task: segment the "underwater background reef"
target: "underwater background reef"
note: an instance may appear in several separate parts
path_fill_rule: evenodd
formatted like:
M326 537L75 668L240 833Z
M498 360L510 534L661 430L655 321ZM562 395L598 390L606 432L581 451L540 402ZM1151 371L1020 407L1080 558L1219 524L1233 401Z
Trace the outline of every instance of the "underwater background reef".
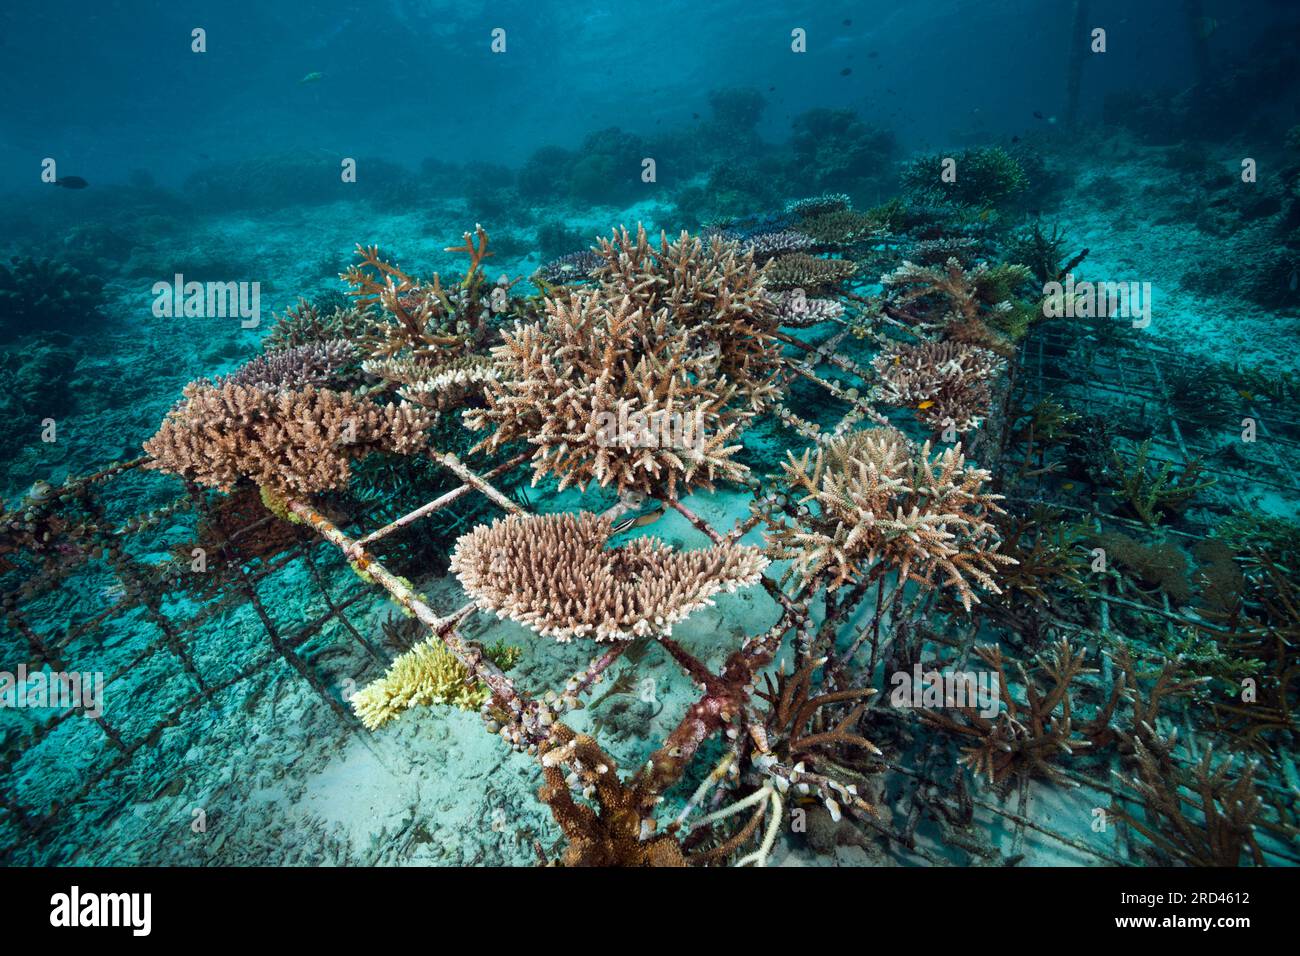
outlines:
M1291 4L1172 0L769 4L384 2L103 4L59 1L0 13L6 104L0 140L0 863L247 865L1291 866L1300 863L1300 508L1300 11Z

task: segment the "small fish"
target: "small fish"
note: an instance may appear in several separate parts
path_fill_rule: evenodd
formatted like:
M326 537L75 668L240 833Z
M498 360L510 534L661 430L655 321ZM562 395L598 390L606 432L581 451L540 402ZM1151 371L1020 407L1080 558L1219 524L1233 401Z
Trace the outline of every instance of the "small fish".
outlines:
M1247 390L1239 390L1238 393L1242 398L1248 401L1253 401L1254 397L1253 393Z
M301 79L299 80L299 84L306 84L320 81L324 75L322 72L310 72Z
M769 86L769 92L773 92L777 89L776 88L773 84L773 86Z
M840 76L846 76L851 75L852 71L851 67L844 67L840 72Z
M1021 139L1018 135L1014 135L1011 139L1011 143L1017 143L1021 141Z
M1198 37L1203 40L1207 39L1216 32L1219 26L1219 22L1215 19L1204 15L1196 20L1196 32Z
M659 519L666 512L666 506L662 505L657 508L639 515L630 516L615 524L611 530L611 536L634 528L643 527L652 523Z
M852 20L847 18L842 21L843 26L847 27L852 25Z
M1032 115L1034 118L1042 120L1046 117L1039 111L1034 111Z
M1293 292L1297 290L1298 285L1300 285L1300 270L1293 270L1290 276L1289 283L1289 290Z
M933 400L926 400L917 405L917 410L925 410L934 406L936 402Z
M26 499L31 503L41 503L47 501L53 493L53 488L48 481L38 480L31 485Z
M870 51L867 58L874 59L879 57L879 51Z
M54 183L54 185L69 189L77 190L86 188L89 184L85 179L77 176L68 176L57 179Z
M1063 490L1070 491L1074 490L1076 486L1071 482L1067 482L1062 485Z
M979 214L978 219L982 222L988 222L990 218L992 213L992 209L985 209Z

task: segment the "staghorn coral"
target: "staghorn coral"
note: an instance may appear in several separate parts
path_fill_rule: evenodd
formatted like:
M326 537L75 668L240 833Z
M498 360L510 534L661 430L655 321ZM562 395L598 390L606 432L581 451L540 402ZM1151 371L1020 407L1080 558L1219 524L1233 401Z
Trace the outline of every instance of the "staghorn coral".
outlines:
M374 730L396 718L406 709L435 704L450 704L463 710L476 711L490 698L490 691L485 685L469 679L469 672L438 638L429 638L395 658L384 676L372 682L353 696L351 702L353 709L367 729ZM499 643L486 649L486 657L503 670L510 669L518 660L522 649Z
M708 603L712 595L755 583L768 563L755 548L730 544L688 552L677 552L653 538L639 538L615 549L604 549L612 527L611 518L584 513L506 517L476 528L458 540L449 566L479 606L561 641L590 636L598 640L627 640L647 634L669 635L673 625Z
M766 752L791 767L807 759L816 769L819 757L833 766L837 750L852 746L879 756L882 752L871 741L852 731L865 711L869 698L878 692L873 688L857 688L829 690L814 695L813 674L822 661L817 660L805 665L792 674L787 674L784 663L779 667L775 684L769 674L764 675L765 690L756 690L756 696L768 704L764 719ZM853 705L830 726L826 726L826 712L835 705Z
M1061 640L1037 669L1051 680L1050 688L1040 687L1020 662L1015 662L1027 702L1019 703L1012 694L1005 661L998 645L975 646L974 654L998 674L998 699L1004 706L995 717L985 717L977 707L945 701L946 707L957 712L961 720L945 712L923 709L919 711L921 718L931 725L972 741L959 762L970 766L977 775L983 775L993 784L1003 784L1017 777L1041 776L1058 783L1065 782L1051 763L1062 755L1072 756L1093 746L1092 741L1076 733L1073 723L1072 684L1079 676L1094 672L1084 666L1085 650L1075 651L1066 640Z
M345 339L333 339L290 347L258 356L241 366L234 372L217 380L218 386L227 384L275 389L294 389L309 385L324 386L356 358L356 348Z
M350 462L375 450L411 455L425 446L424 430L433 422L425 411L406 403L382 406L349 393L309 387L299 390L278 390L233 384L214 385L200 380L185 387L183 400L169 412L158 432L143 445L153 460L146 467L172 473L229 492L242 477L280 494L309 494L347 486Z
M644 816L638 789L625 785L619 777L617 765L590 736L578 734L560 723L542 751L543 783L537 797L550 808L552 815L569 842L560 861L564 866L677 867L688 865L679 843L669 834L653 835L653 819ZM575 799L575 789L596 802L596 809Z
M373 318L367 310L347 307L338 307L327 311L319 305L300 299L297 305L286 310L276 321L262 343L264 352L271 353L301 346L332 342L342 339L355 342L370 329Z
M667 309L649 317L624 298L614 308L596 292L572 293L567 301L548 301L549 320L543 325L521 325L503 334L504 344L494 349L500 375L485 386L486 408L467 410L463 420L476 430L495 424L497 429L477 447L495 451L509 441L523 440L538 448L533 460L534 484L545 474L559 475L561 490L572 483L583 489L590 481L616 485L619 492L638 491L657 497L678 495L679 485L711 487L716 478L739 480L747 470L732 458L739 446L727 443L753 413L735 407L736 385L719 377L717 349L691 349L689 332L671 327Z
M494 254L489 247L489 236L480 224L473 233L463 233L463 246L447 247L447 252L465 252L470 266L458 282L445 288L436 272L428 282L417 279L380 257L378 247L357 246L358 261L339 276L350 285L358 308L368 311L377 306L385 317L375 320L362 342L371 357L379 358L403 355L435 363L459 357L486 343L491 336L490 320L494 311L505 311L518 305L505 296L494 294L501 283L491 289L483 274L483 262Z
M1127 780L1143 810L1141 819L1117 798L1110 811L1143 836L1162 859L1187 866L1237 867L1245 852L1256 866L1266 862L1255 835L1262 805L1254 782L1255 764L1247 762L1239 776L1233 777L1233 760L1215 761L1213 748L1207 748L1193 767L1161 759L1135 740L1136 774Z
M1154 473L1148 468L1152 447L1152 439L1146 439L1135 449L1131 463L1125 460L1118 450L1112 450L1116 488L1121 492L1126 506L1149 527L1155 527L1168 515L1181 515L1189 506L1198 493L1215 485L1218 479L1199 480L1203 469L1201 459L1194 458L1184 463L1181 472L1175 473L1173 461L1162 462Z
M1000 565L1014 564L1014 559L998 552L1000 542L989 515L1001 511L996 502L1002 497L982 490L991 473L967 465L958 445L932 458L928 441L919 451L895 428L874 428L838 436L797 458L791 452L782 470L794 489L805 492L802 503L817 502L818 513L808 513L793 527L769 520L768 540L773 558L791 558L805 578L828 574L831 591L850 581L874 579L889 571L928 587L951 585L968 611L978 600L973 586L1000 594L994 575Z
M773 308L767 296L763 272L739 245L714 236L708 243L683 231L671 244L662 232L656 246L651 244L643 227L638 225L635 241L623 227L610 238L600 238L596 251L605 261L594 273L607 300L625 299L649 317L666 309L672 327L687 332L691 348L716 352L718 373L730 381L753 411L760 411L780 395L780 348L773 336L777 329Z
M922 265L908 260L894 271L881 277L889 314L908 321L923 332L939 331L944 337L984 346L1008 356L1013 351L1000 331L1017 322L1026 323L1027 315L1011 316L1007 313L1025 312L1025 306L1014 294L1027 283L1031 273L1025 267L1014 265L989 266L982 262L970 269L964 268L958 257L952 256L941 265Z
M791 253L777 257L766 264L765 271L768 288L779 291L800 288L807 290L826 290L833 289L854 276L858 269L852 260L819 258L805 253Z
M593 482L656 496L677 496L679 485L711 487L715 478L740 479L747 470L731 458L739 448L729 440L782 393L782 380L775 305L765 294L760 271L731 244L716 239L707 246L683 233L679 241L650 246L642 229L634 242L624 229L599 247L605 264L597 270L598 286L571 290L567 297L546 300L546 321L503 332L503 344L493 349L500 378L485 384L486 408L467 411L465 421L472 429L497 428L477 447L492 450L518 438L538 447L533 462L535 482L548 473L560 476L560 488Z
M873 361L873 366L881 378L876 390L877 399L893 405L913 408L920 419L936 430L951 427L961 434L976 428L990 412L991 396L988 381L1005 367L1005 361L987 349L955 342L924 342L916 344L894 344L882 351Z

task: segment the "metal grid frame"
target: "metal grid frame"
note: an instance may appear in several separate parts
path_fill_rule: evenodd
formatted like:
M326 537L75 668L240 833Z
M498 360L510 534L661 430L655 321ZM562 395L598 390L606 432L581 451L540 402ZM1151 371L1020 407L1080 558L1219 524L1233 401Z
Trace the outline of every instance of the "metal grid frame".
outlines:
M495 488L493 481L528 461L523 454L480 476L449 452L432 458L462 482L458 486L372 531L352 535L307 503L290 501L287 508L315 533L279 556L252 569L236 562L219 597L191 619L176 625L160 612L156 596L137 588L145 569L118 551L109 565L125 589L136 593L79 625L61 639L52 639L29 624L21 606L58 584L85 560L86 549L111 543L143 523L131 518L81 541L81 558L46 566L44 579L30 579L5 598L6 621L27 643L37 660L60 666L78 638L139 606L163 633L109 677L112 684L144 658L164 650L173 655L195 684L195 693L131 742L101 717L97 723L117 756L86 779L80 790L44 815L20 804L9 786L0 786L0 812L13 818L25 832L38 839L49 834L50 825L185 713L280 661L286 662L330 708L347 731L358 731L357 721L296 650L335 618L367 654L377 659L382 655L347 619L345 612L367 597L384 593L410 612L518 717L523 740L537 747L536 726L526 719L537 712L539 702L493 665L459 630L476 608L472 602L447 615L438 615L417 592L374 557L371 549L388 536L450 506L465 495L478 494L509 513L522 513L525 507ZM857 820L902 852L934 865L952 862L926 849L917 837L918 826L942 801L935 792L955 785L966 805L1004 818L1013 825L1013 846L1021 846L1030 831L1109 866L1133 863L1125 828L1118 826L1114 852L1087 845L1031 817L1025 787L1014 810L966 793L960 767L951 781L942 779L940 738L930 734L912 766L879 759L876 770L897 774L909 784L902 824L861 814ZM333 599L313 564L313 576L328 605L328 611L292 634L283 635L260 600L257 585L302 556L311 564L315 553L331 546L371 583ZM270 648L237 672L215 682L204 678L187 652L185 639L221 608L243 600L252 605L265 628ZM884 420L873 407L818 371L825 366L857 379L864 394L871 382L870 373L840 349L850 329L844 327L817 346L783 335L786 344L805 353L803 361L789 360L791 371L851 406L835 431L853 427L863 419ZM1044 332L1029 342L1028 354L1035 377L1014 368L996 391L996 411L968 448L968 455L997 458L1005 445L1013 378L1021 394L1049 381L1041 363L1052 336ZM802 597L790 598L778 582L765 575L761 583L782 608L778 622L765 634L748 641L745 664L754 673L772 661L798 617ZM101 514L96 490L145 463L138 458L75 482L61 490L86 514ZM627 647L621 643L596 655L575 677L581 695L590 692ZM736 541L759 523L755 517L723 533L709 526L681 501L669 503L712 542ZM977 616L967 621L950 645L962 661L970 654L982 622ZM677 646L668 650L690 678L708 681L708 669ZM820 431L786 410L777 410L781 423L813 441ZM193 487L166 512L205 506L203 492ZM1067 771L1079 783L1116 796L1106 781ZM915 722L913 717L873 706L868 717ZM975 840L962 847L977 856L996 858L997 852ZM933 611L934 595L927 592L911 604L913 612ZM872 657L888 649L896 634L888 628ZM1171 416L1170 427L1179 448L1188 448ZM959 834L945 827L945 837L962 846ZM1161 388L1157 360L1147 355ZM19 751L37 742L30 738L17 743Z

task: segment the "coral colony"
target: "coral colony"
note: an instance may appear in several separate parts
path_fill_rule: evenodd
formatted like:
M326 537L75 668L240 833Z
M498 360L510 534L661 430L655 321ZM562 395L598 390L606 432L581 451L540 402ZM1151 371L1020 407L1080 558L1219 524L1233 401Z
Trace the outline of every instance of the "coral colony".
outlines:
M130 452L55 479L30 474L0 515L6 667L1 673L0 859L16 862L167 862L177 857L140 822L225 806L183 852L198 862L471 862L589 866L872 864L1294 865L1299 862L1300 527L1294 375L1281 365L1193 357L1145 331L1163 305L1146 280L1087 274L1098 255L1039 212L1058 208L1069 148L1002 143L900 160L893 138L845 109L800 113L788 170L763 177L718 159L663 207L620 215L641 195L611 172L647 142L616 129L537 153L505 184L481 186L489 210L549 196L609 212L598 236L537 221L537 244L468 217L438 239L438 271L369 243L333 264L337 290L278 290L287 308L255 329L258 351L219 355L143 415ZM0 267L6 336L51 310L82 323L103 312L103 283L71 265L28 255ZM364 839L329 819L328 777L382 779L380 763L434 787L431 803L403 790ZM261 289L170 276L155 288L160 316L254 319ZM268 828L236 784L317 798L293 851L251 832ZM764 99L753 91L712 95L714 137L749 142ZM1289 168L1269 207L1280 247L1296 241L1298 135L1293 128ZM0 371L16 408L58 430L66 413L23 398L31 371L8 357ZM193 193L238 206L237 180L211 172ZM248 779L218 779L224 746L247 756ZM537 253L519 275L492 267Z

